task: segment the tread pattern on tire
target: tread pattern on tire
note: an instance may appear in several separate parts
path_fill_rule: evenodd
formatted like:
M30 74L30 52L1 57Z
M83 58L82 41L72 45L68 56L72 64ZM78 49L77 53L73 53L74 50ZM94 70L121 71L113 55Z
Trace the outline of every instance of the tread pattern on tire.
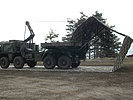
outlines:
M4 68L5 69L9 67L10 63L8 58L7 57L4 57L0 58L0 64L1 68Z
M43 65L44 65L46 69L53 69L55 67L56 63L55 58L53 56L50 55L46 56L43 60Z
M58 63L58 67L62 69L66 69L70 68L71 64L71 59L69 57L65 56L61 56L60 58L59 56ZM64 64L63 65L63 63L64 63Z
M14 66L16 69L20 69L23 68L24 64L24 59L20 56L18 56L14 58L13 62Z

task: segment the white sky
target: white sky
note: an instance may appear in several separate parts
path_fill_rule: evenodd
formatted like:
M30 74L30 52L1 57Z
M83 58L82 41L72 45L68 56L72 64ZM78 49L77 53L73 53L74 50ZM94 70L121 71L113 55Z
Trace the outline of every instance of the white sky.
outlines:
M115 25L116 27L115 28L116 30L125 34L128 35L133 38L133 0L0 0L0 41L10 40L12 39L19 40L23 40L24 38L24 29L25 21L27 20L31 22L30 24L34 31L36 36L35 37L35 42L39 43L44 42L44 39L50 28L54 29L58 33L60 34L60 38L66 34L65 30L66 26L65 28L66 23L61 23L57 22L53 23L43 22L36 22L39 21L65 21L68 19L66 18L71 18L75 19L79 17L80 17L79 11L80 12L82 11L89 16L93 14L97 10L102 13L104 18L107 18L107 20L110 25ZM133 54L133 45L129 52ZM26 34L29 35L29 33Z

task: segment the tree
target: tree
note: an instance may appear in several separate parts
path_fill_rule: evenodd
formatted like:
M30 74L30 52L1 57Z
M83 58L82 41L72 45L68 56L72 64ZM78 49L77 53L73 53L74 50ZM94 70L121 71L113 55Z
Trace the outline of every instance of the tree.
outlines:
M67 27L66 30L68 34L67 33L66 37L63 38L62 41L70 41L70 40L72 36L72 34L79 25L89 17L87 16L82 12L80 12L81 16L78 20L78 18L75 20L74 20L70 18L67 19L68 25L65 26Z
M114 34L110 31L108 35L106 33L102 33L102 36L100 37L97 36L92 39L90 43L92 44L90 47L91 49L89 51L89 59L92 53L93 57L93 58L104 57L115 57L117 54L119 50L121 42L120 44L119 39L115 34ZM69 19L68 20L68 25L66 25L67 28L66 29L68 34L67 34L65 39L63 40L66 41L70 41L70 39L72 36L72 34L77 27L84 21L89 17L87 16L82 12L80 12L81 16L81 17L75 20ZM107 25L108 27L113 28L116 26L109 26L106 22L107 19L105 19L102 17L102 13L100 13L97 11L91 16L95 16L98 19L103 23ZM93 44L93 42L93 41L97 40L98 38L98 41Z
M95 47L96 50L95 51L96 59L98 57L102 58L103 57L116 57L120 48L121 43L119 41L120 39L114 34L110 31L108 35L104 33L102 33L102 37L99 38L99 41L96 42ZM102 16L102 13L99 13L97 10L94 15L92 16L94 16L109 27L110 29L111 27L111 29L115 27L114 25L112 26L111 24L111 26L106 23L106 20L108 19L104 19Z
M51 42L49 43L57 42L59 40L54 40L58 38L59 34L56 34L54 30L53 32L53 28L52 30L51 28L45 39L46 42Z

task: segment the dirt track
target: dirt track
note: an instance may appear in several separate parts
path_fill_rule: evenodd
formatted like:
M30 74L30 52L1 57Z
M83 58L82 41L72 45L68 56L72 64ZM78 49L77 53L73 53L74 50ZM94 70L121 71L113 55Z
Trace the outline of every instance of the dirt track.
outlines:
M21 71L15 70L11 70L13 71L7 70L0 70L0 100L12 99L13 100L25 100L23 99L32 100L100 100L107 99L112 100L116 99L123 100L127 99L128 100L132 100L133 98L133 66L129 66L131 67L125 67L118 71L113 73L99 73L79 72L51 72L35 71L19 70Z

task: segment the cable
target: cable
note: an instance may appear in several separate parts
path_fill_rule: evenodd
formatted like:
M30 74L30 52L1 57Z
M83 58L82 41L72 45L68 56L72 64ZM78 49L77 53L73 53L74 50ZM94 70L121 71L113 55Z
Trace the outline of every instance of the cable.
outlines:
M53 23L54 22L58 23L56 22L64 22L64 23L68 21L28 21L31 22L45 22L50 23L48 22L52 23L51 22Z

